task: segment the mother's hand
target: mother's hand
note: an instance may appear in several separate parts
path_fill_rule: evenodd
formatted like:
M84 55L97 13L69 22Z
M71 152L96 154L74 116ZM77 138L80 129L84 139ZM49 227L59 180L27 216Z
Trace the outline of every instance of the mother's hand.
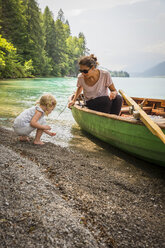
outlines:
M75 104L75 100L71 100L68 104L68 108L72 108L70 107L73 106Z
M115 99L118 93L117 91L111 91L110 94L109 98L110 96L110 100L111 100Z

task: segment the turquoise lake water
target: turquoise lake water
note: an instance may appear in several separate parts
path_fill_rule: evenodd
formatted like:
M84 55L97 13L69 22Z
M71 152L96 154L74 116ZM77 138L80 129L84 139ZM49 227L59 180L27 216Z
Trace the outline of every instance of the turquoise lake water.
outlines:
M57 106L53 112L48 116L47 121L51 126L53 131L54 131L58 134L54 137L50 137L44 134L43 136L43 140L52 142L59 145L66 147L74 145L74 144L82 146L88 142L93 142L88 140L88 139L80 129L72 117L71 110L67 108L68 98L76 89L76 78L36 78L34 79L4 80L0 82L0 125L1 125L11 129L14 118L22 111L26 108L33 106L39 97L43 94L48 92L52 94L56 97L57 101ZM154 98L165 99L165 78L119 78L115 77L113 81L117 89L122 89L127 95L137 97L145 97Z

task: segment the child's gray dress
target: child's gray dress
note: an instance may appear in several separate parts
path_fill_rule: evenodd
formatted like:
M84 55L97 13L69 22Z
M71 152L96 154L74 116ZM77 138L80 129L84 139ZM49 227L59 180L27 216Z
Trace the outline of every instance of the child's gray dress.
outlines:
M39 120L38 119L38 123L42 125L46 125L46 122L44 116L45 114L43 110L38 106L34 106L30 108L25 110L15 119L13 127L16 134L23 136L28 136L31 132L35 130L37 128L32 127L30 124L31 120L35 114L36 110L37 110L43 113Z

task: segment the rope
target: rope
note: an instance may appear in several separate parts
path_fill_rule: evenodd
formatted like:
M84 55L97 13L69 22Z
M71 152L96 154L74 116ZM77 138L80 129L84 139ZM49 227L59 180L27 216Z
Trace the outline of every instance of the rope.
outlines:
M67 103L63 110L59 113L56 119L58 119L58 118L65 110L68 104L69 103Z

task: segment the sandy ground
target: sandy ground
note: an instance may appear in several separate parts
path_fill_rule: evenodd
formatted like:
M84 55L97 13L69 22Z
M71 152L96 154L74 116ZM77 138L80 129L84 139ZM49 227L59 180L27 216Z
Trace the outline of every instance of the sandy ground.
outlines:
M110 148L111 152L107 158L96 152L94 153L83 150L74 149L70 150L48 143L40 147L33 145L32 142L28 143L19 142L15 134L11 131L0 128L0 186L1 190L0 195L0 247L19 248L19 247L30 248L46 247L59 248L98 248L107 247L134 248L141 248L145 247L156 248L165 248L165 168L150 164L126 155L116 149Z

